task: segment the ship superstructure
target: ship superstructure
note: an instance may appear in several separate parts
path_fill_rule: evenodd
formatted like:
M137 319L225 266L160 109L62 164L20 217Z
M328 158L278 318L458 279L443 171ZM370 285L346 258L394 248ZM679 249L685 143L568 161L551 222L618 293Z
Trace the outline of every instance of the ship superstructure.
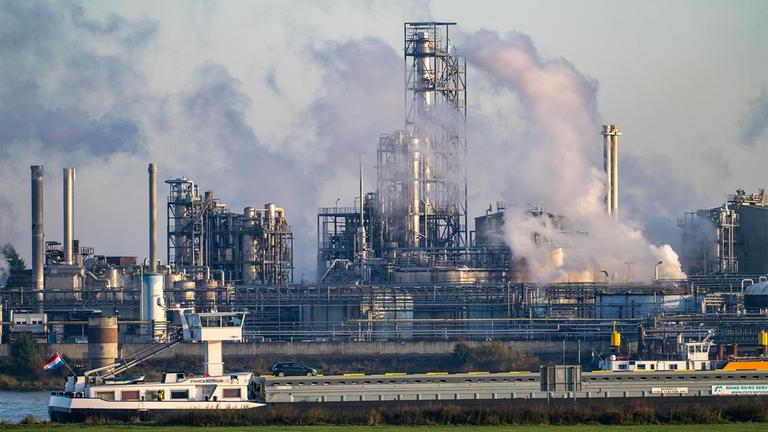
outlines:
M264 406L261 385L250 372L224 373L221 345L225 341L241 341L245 312L216 312L198 313L188 309L174 311L182 326L177 329L176 336L166 344L131 361L122 361L68 377L64 391L52 393L49 402L49 413L52 421L79 421L89 418L100 418L129 420L133 418L144 419L161 417L189 410L244 410ZM205 347L204 373L199 375L182 372L166 372L160 382L145 382L143 376L129 377L118 377L117 375L182 342L204 343Z

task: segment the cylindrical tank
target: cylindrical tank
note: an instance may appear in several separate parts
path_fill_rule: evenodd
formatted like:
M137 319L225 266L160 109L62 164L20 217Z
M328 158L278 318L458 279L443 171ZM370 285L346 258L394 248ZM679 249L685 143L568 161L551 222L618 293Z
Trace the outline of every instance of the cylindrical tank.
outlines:
M748 286L744 293L744 306L748 312L757 313L768 309L768 281L764 281Z
M759 334L759 345L763 347L768 347L768 334L765 330L761 330Z
M88 358L92 368L96 368L113 364L119 356L118 349L118 321L116 316L107 316L105 317L90 317L88 324Z
M156 337L161 337L166 324L164 295L164 278L162 274L150 273L143 275L141 309L141 320L146 322L148 333Z
M216 296L218 285L217 281L213 280L207 281L202 280L198 280L196 283L196 300L197 304L202 305L209 306L214 305L217 299Z
M183 276L179 273L175 273L170 270L164 273L164 287L167 287L165 294L166 302L172 304L177 303L183 301L183 294L177 291L176 282L182 280Z
M109 267L106 272L109 283L110 288L114 290L123 286L122 282L118 268L113 267Z
M193 304L195 300L195 282L190 280L183 280L174 282L174 291L176 291L177 298L182 299L184 303Z
M621 337L620 333L616 330L616 323L614 320L613 326L613 330L611 334L611 346L617 350L615 351L619 351L621 344Z
M273 227L275 223L276 213L276 205L272 203L268 203L264 205L267 213L268 221L268 226Z

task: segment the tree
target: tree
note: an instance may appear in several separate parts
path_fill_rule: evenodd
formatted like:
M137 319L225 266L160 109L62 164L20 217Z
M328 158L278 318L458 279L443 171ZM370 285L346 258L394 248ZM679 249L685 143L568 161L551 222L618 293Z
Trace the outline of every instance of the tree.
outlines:
M0 252L4 255L7 262L10 271L14 272L18 271L22 271L26 269L26 265L24 260L20 257L14 246L10 243L6 243L0 250Z
M30 375L38 375L40 370L41 358L38 345L29 333L21 333L13 339L10 349L11 357L16 370L19 374Z

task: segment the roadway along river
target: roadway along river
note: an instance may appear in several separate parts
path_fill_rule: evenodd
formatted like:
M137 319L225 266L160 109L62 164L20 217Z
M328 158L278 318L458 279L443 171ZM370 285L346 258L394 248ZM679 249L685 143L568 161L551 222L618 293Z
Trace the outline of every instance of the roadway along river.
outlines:
M48 420L47 404L50 392L29 392L7 391L0 391L0 422L17 423L23 419L26 415L31 415L41 420Z

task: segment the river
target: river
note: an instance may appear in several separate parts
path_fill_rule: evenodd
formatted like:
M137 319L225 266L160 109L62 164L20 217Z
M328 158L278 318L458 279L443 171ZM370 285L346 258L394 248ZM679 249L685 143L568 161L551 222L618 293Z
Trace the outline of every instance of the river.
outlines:
M0 421L12 423L17 423L27 415L31 415L41 420L48 420L47 406L50 392L39 392L0 391Z

